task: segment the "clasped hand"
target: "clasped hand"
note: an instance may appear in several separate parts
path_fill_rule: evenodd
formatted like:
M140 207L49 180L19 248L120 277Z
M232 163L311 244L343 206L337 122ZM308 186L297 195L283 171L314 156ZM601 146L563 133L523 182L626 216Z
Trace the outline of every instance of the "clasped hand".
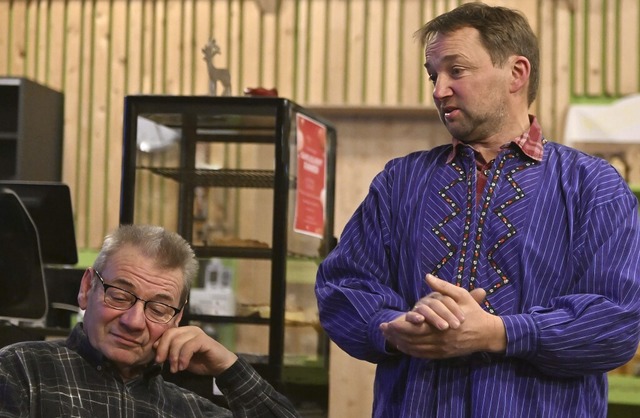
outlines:
M403 353L416 357L435 359L458 357L481 351L503 352L506 346L506 336L503 322L500 318L485 311L481 306L487 293L482 289L475 289L471 292L428 274L425 279L433 292L419 300L411 311L401 315L392 321L381 324L380 329L390 345Z
M168 360L171 373L187 370L195 374L217 376L232 365L237 360L237 356L205 333L201 328L194 326L184 326L167 329L164 333L153 345L156 352L155 362L162 363Z

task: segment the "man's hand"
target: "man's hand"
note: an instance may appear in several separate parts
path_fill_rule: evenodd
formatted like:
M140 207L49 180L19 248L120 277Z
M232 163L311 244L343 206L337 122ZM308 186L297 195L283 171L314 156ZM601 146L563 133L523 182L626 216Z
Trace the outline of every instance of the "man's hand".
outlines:
M484 299L486 292L482 289L476 289L471 292L428 274L426 280L433 292L418 301L411 311L398 317L389 323L383 323L380 328L390 345L407 354L417 357L437 359L462 356L481 351L502 352L506 347L506 336L503 323L501 319L484 311L480 305Z
M484 300L486 293L482 288L475 289L469 292L459 287L438 278L428 273L425 279L427 283L431 288L433 292L422 298L415 304L413 309L407 315L407 320L417 324L427 321L438 329L443 331L450 328L457 329L464 320L465 316L464 308L460 303L468 303L467 309L475 310ZM473 300L468 299L470 294Z
M217 376L236 362L237 356L205 333L201 328L194 326L184 326L182 327L170 328L153 344L156 351L155 361L159 364L169 360L171 373L186 370L201 375Z

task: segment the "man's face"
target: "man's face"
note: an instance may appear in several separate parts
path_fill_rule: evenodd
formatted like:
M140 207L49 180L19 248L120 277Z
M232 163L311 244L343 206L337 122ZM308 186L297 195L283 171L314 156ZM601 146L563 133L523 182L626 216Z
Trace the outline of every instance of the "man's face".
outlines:
M475 28L465 27L448 34L438 33L425 49L426 67L431 80L434 84L433 97L441 119L453 137L467 143L483 141L500 133L508 117L508 102L510 75L510 65L505 65L501 68L494 67L489 54L481 42L479 33Z
M114 363L125 380L139 375L141 371L155 356L153 345L167 329L178 326L182 311L167 324L158 324L147 319L144 314L144 302L138 300L133 307L124 311L112 308L104 304L104 290L102 284L90 268L83 277L78 297L79 307L86 310L84 317L84 329L92 346L98 350ZM162 302L174 307L180 307L180 296L183 284L181 269L169 270L159 269L152 260L146 258L136 249L127 245L115 253L104 270L99 272L106 283L126 290L145 300Z

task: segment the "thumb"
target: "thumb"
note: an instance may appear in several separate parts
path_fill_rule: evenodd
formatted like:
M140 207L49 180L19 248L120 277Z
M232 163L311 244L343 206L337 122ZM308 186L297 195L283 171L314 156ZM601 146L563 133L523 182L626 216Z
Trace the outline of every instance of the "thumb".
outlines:
M473 289L470 293L473 298L478 304L482 304L486 296L486 291L482 288L475 288L477 289Z

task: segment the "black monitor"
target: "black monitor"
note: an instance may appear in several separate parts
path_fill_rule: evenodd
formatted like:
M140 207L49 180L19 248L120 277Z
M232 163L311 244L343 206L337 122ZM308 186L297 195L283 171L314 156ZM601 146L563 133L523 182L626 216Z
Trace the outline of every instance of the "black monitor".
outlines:
M0 320L23 322L32 322L43 321L48 310L47 297L43 268L40 256L38 234L35 225L17 194L9 189L0 186Z
M78 256L70 191L66 184L57 182L9 181L0 181L0 189L7 189L13 191L19 198L33 220L39 236L42 264L53 264L72 265L78 263Z

